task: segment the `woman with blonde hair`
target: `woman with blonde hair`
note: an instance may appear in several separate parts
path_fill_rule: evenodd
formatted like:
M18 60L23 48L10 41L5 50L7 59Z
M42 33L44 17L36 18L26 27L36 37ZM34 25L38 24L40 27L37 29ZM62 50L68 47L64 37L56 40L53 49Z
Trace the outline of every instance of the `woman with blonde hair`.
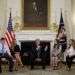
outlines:
M23 66L21 59L20 52L21 51L19 46L15 41L14 46L14 50L16 62L16 70L18 70L18 66L24 67Z
M18 66L24 67L23 66L21 59L20 52L20 48L18 44L17 45L16 40L14 40L11 45L10 50L13 57L13 59L15 67L16 72L18 70Z

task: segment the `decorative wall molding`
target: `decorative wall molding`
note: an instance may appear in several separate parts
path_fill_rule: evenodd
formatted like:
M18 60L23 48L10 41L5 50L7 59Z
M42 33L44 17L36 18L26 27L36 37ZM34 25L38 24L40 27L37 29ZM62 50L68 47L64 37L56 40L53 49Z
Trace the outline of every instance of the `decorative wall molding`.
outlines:
M20 46L21 48L21 41L33 41L37 39L40 39L42 41L50 41L51 46L51 50L53 50L54 41L57 33L53 32L52 32L49 30L25 30L27 31L22 31L14 33L16 34L16 38L17 42Z
M72 0L49 0L50 2L49 3L49 7L48 5L49 9L49 16L48 17L49 27L53 32L53 30L54 29L50 28L52 23L54 23L56 20L57 24L59 24L60 16L60 11L61 13L60 8L62 8L62 12L64 17L64 19L68 19L69 20L64 22L66 22L66 26L65 24L67 32L69 37L71 37L72 34L74 38L75 37L74 32L75 34L75 29L74 31L75 25L73 26L71 21L70 18L71 14L72 15L71 11L72 13L71 8L72 4L71 3ZM11 7L12 9L12 16L13 22L12 20L13 24L13 26L17 23L19 22L24 23L22 22L23 18L22 12L23 14L22 5L22 0L0 0L1 5L0 6L1 10L2 9L0 12L1 16L0 14L0 25L4 25L4 27L8 25L8 21L10 10ZM17 16L18 18L18 22L15 22L13 18ZM66 15L68 15L66 18L65 14L65 10L66 10L68 14ZM19 26L19 28L15 30L17 30L19 33L21 30Z
M54 40L56 36L56 33L54 32L49 31L51 30L25 30L27 31L22 31L14 33L16 34L16 39L20 40L18 41L23 40L34 40L38 38L41 40Z

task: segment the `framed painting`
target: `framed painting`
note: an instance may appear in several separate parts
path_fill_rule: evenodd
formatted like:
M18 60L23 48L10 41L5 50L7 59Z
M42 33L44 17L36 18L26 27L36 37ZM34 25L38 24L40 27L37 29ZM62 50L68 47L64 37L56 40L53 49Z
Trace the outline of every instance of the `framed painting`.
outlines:
M24 29L47 29L48 27L48 0L23 0L23 19L24 25Z

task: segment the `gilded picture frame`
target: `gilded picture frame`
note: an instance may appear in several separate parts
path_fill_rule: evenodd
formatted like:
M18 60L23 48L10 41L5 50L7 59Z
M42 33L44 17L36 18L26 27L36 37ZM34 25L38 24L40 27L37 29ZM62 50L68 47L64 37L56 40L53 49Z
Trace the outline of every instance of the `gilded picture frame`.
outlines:
M47 15L46 15L47 18L45 19L43 21L45 21L46 20L46 25L45 24L40 24L38 25L38 23L34 23L34 25L33 26L31 22L28 22L28 23L24 21L25 18L24 17L25 16L25 11L27 10L24 8L24 5L26 0L24 0L22 1L22 16L23 16L23 19L22 20L23 20L23 23L22 24L23 24L22 30L36 30L36 29L39 30L39 29L42 29L42 30L48 30L49 29L49 25L50 25L50 0L47 0L47 12L46 13ZM37 16L35 17L36 20L35 21L39 19L36 19ZM34 5L36 4L33 1ZM39 1L41 1L39 0ZM35 8L35 9L37 9ZM35 1L35 0L34 1ZM43 1L43 0L42 0ZM41 20L42 21L42 20ZM39 22L40 22L40 21Z

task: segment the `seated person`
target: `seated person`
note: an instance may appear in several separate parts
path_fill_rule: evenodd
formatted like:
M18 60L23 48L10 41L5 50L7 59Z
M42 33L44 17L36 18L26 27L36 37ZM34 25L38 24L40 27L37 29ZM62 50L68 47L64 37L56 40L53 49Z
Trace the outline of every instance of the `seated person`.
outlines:
M0 73L2 73L1 62L1 58L3 58L3 57L7 59L9 62L9 71L12 72L13 70L13 65L14 65L12 56L10 52L9 48L5 42L5 38L1 38L0 41Z
M66 63L69 71L71 68L72 62L75 57L75 40L71 39L71 43L69 48L68 48L66 52L67 52L66 59Z
M16 67L18 71L18 66L24 67L22 63L21 58L20 51L21 51L19 46L16 42L14 48L14 49L16 61Z
M31 69L35 68L34 67L34 63L37 62L42 62L42 66L44 66L41 68L45 69L45 59L44 55L45 57L44 53L45 55L45 50L40 43L40 41L41 40L37 39L36 38L34 46L32 47L31 56Z
M11 47L11 53L16 62L14 62L15 66L15 70L17 71L18 70L18 66L20 66L24 67L21 60L20 52L20 48L18 44L17 45L16 40L14 40Z
M52 66L53 70L54 70L58 69L59 65L58 62L59 64L60 57L59 59L60 55L60 52L58 48L58 44L54 44L54 47L52 53Z
M42 65L43 67L41 68L45 69L45 66L50 63L50 45L51 44L47 43L46 44L42 46Z

